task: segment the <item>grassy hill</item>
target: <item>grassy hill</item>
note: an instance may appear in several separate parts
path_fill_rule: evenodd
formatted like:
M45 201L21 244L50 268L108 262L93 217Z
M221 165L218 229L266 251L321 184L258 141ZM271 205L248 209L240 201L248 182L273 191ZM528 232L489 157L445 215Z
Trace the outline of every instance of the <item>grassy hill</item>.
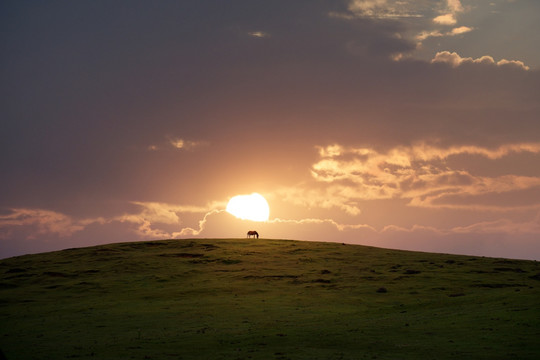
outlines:
M389 359L540 359L540 266L537 262L399 251L343 244L259 239L197 239L124 243L17 257L0 261L0 347L7 359Z

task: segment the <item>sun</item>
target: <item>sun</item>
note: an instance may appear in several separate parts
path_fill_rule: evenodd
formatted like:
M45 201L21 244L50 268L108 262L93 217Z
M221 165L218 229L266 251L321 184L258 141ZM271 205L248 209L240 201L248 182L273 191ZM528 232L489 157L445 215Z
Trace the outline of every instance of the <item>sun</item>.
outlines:
M269 206L265 198L261 195L257 193L253 193L249 195L240 195L232 197L227 204L226 211L238 218L245 220L258 221L267 221L269 217Z

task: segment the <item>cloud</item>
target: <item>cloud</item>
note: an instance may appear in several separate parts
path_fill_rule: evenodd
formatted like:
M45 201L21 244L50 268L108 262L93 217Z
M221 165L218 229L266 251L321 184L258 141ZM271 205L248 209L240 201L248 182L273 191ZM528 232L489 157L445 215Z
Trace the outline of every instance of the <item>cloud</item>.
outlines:
M199 235L205 229L205 225L209 216L226 211L215 209L205 213L200 221L198 221L196 227L185 226L181 226L178 218L176 222L168 223L176 226L179 230L175 231L168 231L163 229L160 225L162 219L153 219L152 217L148 217L143 214L135 214L125 215L114 220L124 223L130 223L138 225L133 231L140 237L144 239L163 239L187 237Z
M270 37L270 34L266 32L260 31L250 31L252 32L248 32L248 35L255 38L265 38Z
M465 34L474 30L473 26L456 26L457 22L457 15L466 11L459 0L448 0L444 2L444 8L439 11L440 14L436 16L429 22L425 21L423 17L430 16L439 6L438 2L412 2L388 0L351 0L348 5L348 13L331 12L328 16L350 20L361 18L384 19L394 20L394 24L400 24L399 28L395 31L394 36L404 41L417 42L415 47L393 52L389 55L391 59L398 61L410 58L416 51L422 49L424 39L433 38L454 37ZM452 30L441 29L441 26L445 27L450 26L454 26Z
M343 224L336 221L332 219L327 218L323 219L314 218L294 219L285 219L275 218L268 221L268 223L275 224L290 224L301 225L324 224L328 224L332 226L337 230L342 232L349 230L367 230L375 232L376 230L375 228L369 225L365 224Z
M445 25L455 25L457 21L456 20L454 14L450 14L452 13L448 14L440 15L434 18L433 21L434 22L438 24Z
M341 204L355 204L355 209L359 201L391 199L407 199L409 206L440 208L480 208L484 210L503 211L513 208L530 208L523 198L523 205L507 206L508 201L492 202L487 205L478 202L475 197L528 190L540 187L540 176L528 176L516 174L507 174L487 176L474 173L466 168L454 169L448 163L453 157L477 155L493 161L514 154L540 154L540 143L507 144L491 149L478 146L457 146L442 148L423 143L408 147L402 146L390 149L383 153L370 148L357 148L335 145L319 148L320 160L313 164L311 172L314 180L328 186L316 196L312 195L312 199L324 199L324 204L331 204L337 208ZM458 197L467 197L468 201L456 203L452 200ZM533 203L532 208L540 206ZM312 204L316 204L316 200L311 200Z
M437 16L432 20L435 24L447 26L451 26L456 25L457 22L456 15L464 11L464 9L459 0L448 0L446 8L444 10L442 15ZM431 37L453 36L461 34L472 31L473 28L466 26L462 26L454 28L450 31L442 32L438 30L424 31L417 35L417 39L421 41Z
M189 140L184 138L174 137L167 137L166 141L156 144L147 145L146 150L150 152L155 152L171 148L183 151L192 151L197 150L201 148L209 146L210 143L208 141L196 140Z
M440 29L442 27L454 26L458 23L457 15L465 11L464 8L459 0L447 0L446 5L443 10L439 11L440 15L435 16L430 23L424 23L424 30L418 32L415 38L418 41L417 48L422 49L424 45L423 41L429 38L434 38L453 37L473 31L475 29L470 26L458 26L449 31Z
M411 6L406 2L393 0L351 0L348 5L348 10L356 17L362 17L377 18L381 19L386 18L399 18L418 17L422 17L422 15L411 10Z
M196 236L203 230L208 216L224 211L225 203L221 202L214 202L205 207L195 206L176 205L156 202L132 202L140 208L140 212L126 214L115 217L110 221L117 221L123 223L130 223L136 225L135 232L140 236L144 238L174 238L186 236ZM185 225L183 219L188 214L203 215L202 220L195 221L196 226ZM163 228L170 228L174 230L166 230Z
M110 234L115 229L110 226L117 224L136 225L131 230L133 236L126 238L99 238L99 243L172 238L207 237L243 237L247 229L257 229L263 237L276 238L306 239L314 241L329 241L413 250L497 256L540 259L540 250L534 242L540 232L540 212L531 218L512 219L506 218L484 221L472 221L468 224L448 227L438 227L420 224L406 226L390 223L378 228L360 221L346 222L339 221L332 217L285 218L278 217L266 222L254 222L235 218L222 209L218 208L204 212L208 207L188 206L154 203L137 203L141 210L130 215L106 219L88 219L76 220L67 215L45 209L15 209L0 217L0 234L6 234L6 229L26 227L27 239L41 238L46 241L65 244L66 247L92 245L96 241L84 243L84 239L94 239L97 234ZM182 221L177 211L194 214L194 226L179 226ZM168 231L161 228L164 222L174 226L180 231ZM41 248L42 243L34 243L34 251ZM504 236L511 236L511 244L506 241ZM66 239L60 243L56 236Z
M530 220L517 221L502 219L492 221L474 222L468 225L441 229L419 225L404 227L391 225L376 233L368 242L372 245L393 248L407 249L415 251L427 251L449 253L525 259L540 259L540 247L537 240L540 233L539 219L537 215Z
M26 239L35 239L41 235L48 234L54 234L64 238L82 230L87 226L95 223L102 224L106 222L105 218L75 219L70 216L51 210L39 209L15 208L10 210L7 214L0 215L0 238L8 238L15 230L22 230Z
M509 60L503 59L497 62L498 67L499 66L503 66L507 65L516 67L520 68L524 70L529 70L530 68L530 67L525 65L522 61L516 60Z
M6 63L13 71L6 72L3 117L7 122L0 134L2 141L0 201L3 209L13 209L0 214L0 231L8 247L32 235L37 245L50 238L51 246L67 238L89 243L175 237L241 234L247 225L238 223L238 232L228 230L229 217L211 202L238 193L265 192L274 196L270 214L286 222L268 224L280 229L279 235L295 239L297 228L307 238L345 240L355 227L369 226L378 229L391 226L432 234L428 227L440 230L505 220L519 224L518 217L538 208L539 71L521 71L534 63L534 38L524 33L535 24L521 15L539 6L510 6L499 17L489 14L488 4L454 1L347 0L338 2L320 1L259 2L257 7L241 1L232 6L194 2L166 2L136 11L137 22L100 16L107 11L91 11L90 22L99 24L111 41L104 45L86 23L72 23L70 13L81 13L81 5L59 6L52 2L45 6L57 26L49 27L47 18L31 18L21 5L8 25ZM57 36L69 30L80 42ZM523 27L508 28L522 17ZM505 46L513 37L525 41ZM39 40L27 36L41 33ZM89 77L89 73L111 76Z
M501 219L493 221L486 221L460 227L455 227L450 231L457 233L477 233L498 234L502 233L511 234L523 233L540 234L540 214L530 221L522 221L518 222L507 219Z
M463 7L460 1L461 0L447 0L449 10L455 13L464 11L463 10Z
M207 146L209 142L201 141L197 141L187 140L180 138L172 138L169 140L169 144L175 148L181 150L189 150L187 151L193 150L200 147Z
M455 25L457 21L456 18L456 14L463 12L464 8L459 0L447 0L447 6L444 11L445 13L434 18L432 22L443 25Z
M382 12L387 9L388 5L388 0L352 0L349 4L349 10L354 13L361 14L367 16L374 16Z
M237 234L232 237L244 236L247 230L256 229L263 238L275 238L317 241L327 241L411 250L491 256L508 256L517 258L540 259L540 248L537 243L537 237L540 233L539 216L520 220L500 219L489 221L470 221L467 225L442 227L419 224L404 226L391 223L378 228L361 222L341 222L332 217L277 218L261 223L235 219L226 213L216 213L206 217L205 229L196 236L219 237L225 234Z
M460 26L462 27L455 28L451 30L450 34L453 36L463 34L469 32L473 30L473 28L465 26Z
M516 60L509 60L503 59L497 62L491 56L485 55L475 59L471 57L462 57L455 52L443 51L437 53L431 61L433 63L447 63L453 67L457 67L463 64L480 64L502 66L509 66L518 68L526 71L530 69L530 67L525 65L522 61Z
M0 239L8 239L16 232L26 239L36 239L42 236L48 236L52 235L64 238L71 237L76 233L84 231L91 226L118 223L136 226L130 230L139 238L149 239L174 238L184 236L196 236L203 230L208 216L224 211L224 202L215 202L205 207L196 206L176 205L154 202L131 202L139 207L139 211L106 218L102 217L94 218L77 219L66 214L45 209L30 209L20 208L12 209L6 214L0 215ZM188 214L195 214L194 226L183 225L183 219ZM198 220L199 216L203 217Z
M305 208L335 209L339 209L350 215L357 215L361 213L361 211L356 200L348 193L350 189L338 187L315 188L309 189L301 187L288 187L277 190L275 193L282 201Z
M434 37L455 36L460 35L474 30L473 28L464 26L460 26L462 27L455 28L450 31L444 32L444 33L437 30L429 31L424 31L417 35L416 39L422 41L430 37Z

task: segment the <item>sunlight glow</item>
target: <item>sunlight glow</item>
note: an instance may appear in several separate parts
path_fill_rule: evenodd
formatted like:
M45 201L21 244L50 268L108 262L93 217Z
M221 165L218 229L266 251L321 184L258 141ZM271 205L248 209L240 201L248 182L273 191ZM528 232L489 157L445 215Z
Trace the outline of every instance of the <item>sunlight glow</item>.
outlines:
M269 206L265 198L261 195L257 193L253 193L250 195L240 195L232 197L227 204L226 211L236 217L244 220L259 221L267 221L269 217Z

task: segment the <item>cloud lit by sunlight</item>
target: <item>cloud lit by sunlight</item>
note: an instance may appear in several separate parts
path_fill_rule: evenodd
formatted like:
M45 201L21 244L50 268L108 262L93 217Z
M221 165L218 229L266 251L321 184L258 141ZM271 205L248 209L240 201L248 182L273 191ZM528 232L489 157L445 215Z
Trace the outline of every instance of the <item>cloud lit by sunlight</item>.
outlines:
M394 0L350 0L348 7L349 11L358 17L385 18L398 18L423 17L419 13L415 12L415 8L410 6L405 2Z
M446 14L435 17L433 20L433 22L444 25L452 25L456 24L456 20L453 14Z
M268 33L261 31L250 31L252 32L248 32L248 35L252 36L250 37L261 38L266 38L270 36Z
M169 141L170 145L177 149L184 150L193 150L193 149L208 145L208 143L204 141L196 141L188 140L180 138L171 138Z
M312 166L312 176L316 181L328 184L325 191L318 196L310 195L311 201L319 197L327 203L332 203L332 199L336 200L336 204L349 204L356 200L409 199L409 206L428 207L471 207L480 206L485 209L500 210L507 208L507 201L500 204L493 202L488 205L477 204L471 197L530 190L540 186L540 177L526 176L517 174L493 176L480 175L464 168L454 169L445 162L452 157L459 155L477 155L493 160L500 159L511 154L527 153L540 154L540 143L524 143L522 144L510 144L491 149L475 146L463 146L444 148L422 144L409 147L392 148L385 153L366 148L348 148L334 145L319 149L321 159ZM452 200L458 197L468 197L468 202L456 203ZM523 208L530 207L524 202Z
M443 25L455 25L457 21L456 18L456 14L464 11L464 8L459 0L447 0L447 7L444 14L436 17L433 20L433 22Z
M77 220L72 217L62 213L50 210L40 209L15 208L10 210L7 214L0 215L0 239L8 237L15 229L25 227L29 230L26 238L35 238L45 234L55 234L61 237L66 237L82 230L86 227L93 224L104 224L106 221L103 217L82 219Z
M490 56L486 55L475 59L471 57L462 57L455 52L443 51L437 53L431 61L433 63L447 63L453 67L457 67L463 64L484 64L502 66L513 66L527 71L531 68L526 65L521 61L515 60L509 60L503 59L497 62L495 62L494 58Z

